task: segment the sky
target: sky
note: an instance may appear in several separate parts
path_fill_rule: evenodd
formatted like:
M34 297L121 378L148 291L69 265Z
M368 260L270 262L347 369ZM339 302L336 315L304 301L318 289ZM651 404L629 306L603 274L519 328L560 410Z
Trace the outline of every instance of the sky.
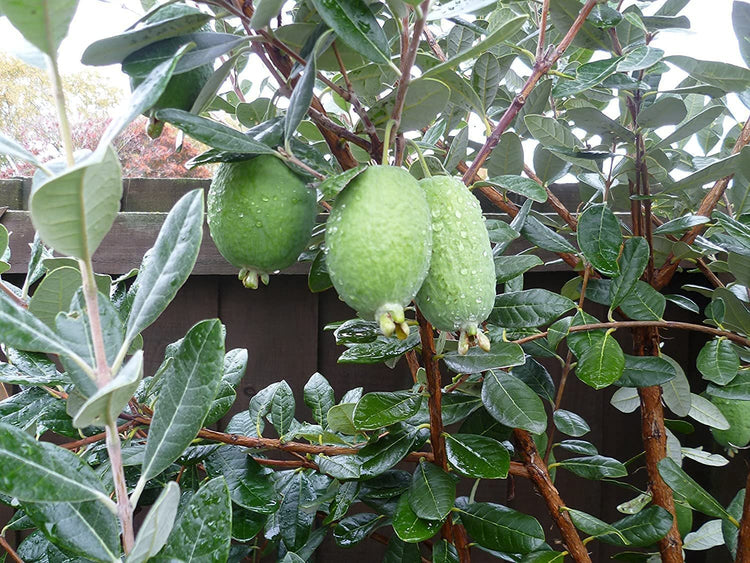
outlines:
M722 61L744 66L732 28L731 18L732 0L692 0L681 13L691 20L691 30L661 31L651 45L664 49L669 54L682 54L705 60ZM70 34L63 43L60 54L60 64L63 72L72 72L86 68L80 62L81 55L88 44L98 39L118 34L141 16L140 0L80 0L78 10L72 24ZM0 18L0 50L13 51L21 43L20 36L5 18ZM129 82L117 64L99 68L109 83L127 90ZM735 119L742 120L746 118L748 111L735 97L729 100ZM663 2L657 0L643 9L649 14ZM264 70L259 64L250 70L255 76ZM630 0L625 0L623 8L634 2ZM681 77L675 73L675 83Z

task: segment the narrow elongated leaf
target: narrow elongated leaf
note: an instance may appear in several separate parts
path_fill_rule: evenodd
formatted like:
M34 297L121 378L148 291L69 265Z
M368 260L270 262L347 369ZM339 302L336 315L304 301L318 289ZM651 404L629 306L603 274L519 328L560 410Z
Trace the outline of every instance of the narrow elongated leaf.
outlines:
M204 483L192 497L177 519L167 542L160 556L169 557L189 563L197 562L204 563L222 563L228 559L231 539L232 516L230 495L224 478L218 477Z
M663 384L676 377L676 371L673 365L662 357L656 356L639 356L625 355L625 365L622 376L615 382L618 386L627 387L646 387Z
M363 430L373 430L384 427L409 418L415 414L419 409L422 399L421 395L407 391L399 392L377 392L365 394L356 405L353 415L353 421L356 428Z
M619 533L605 534L598 537L599 540L612 545L636 547L645 547L653 545L669 531L673 522L673 516L660 506L651 506L611 524Z
M47 180L36 188L31 196L29 204L32 222L45 243L61 253L83 259L89 258L95 251L111 227L118 211L122 194L121 168L116 153L110 149L100 155L94 154L60 175Z
M665 58L666 61L677 66L685 71L691 76L707 84L720 88L726 92L736 92L745 90L750 87L750 70L729 63L712 61L702 61L687 56L673 55Z
M0 10L23 35L27 41L49 56L55 56L60 44L67 34L78 4L78 0L0 0Z
M672 365L676 376L662 385L663 395L663 399L668 408L676 415L683 417L689 415L691 404L691 398L690 385L684 372L678 362L668 356L664 355L662 357Z
M447 353L443 356L443 360L448 368L457 373L480 373L486 370L504 368L521 365L525 362L525 355L520 345L509 342L494 342L490 352L486 352L478 348L471 348L467 353L462 355L455 351Z
M38 502L78 502L98 499L109 501L97 476L92 469L73 453L50 443L38 442L26 432L4 423L0 423L0 492L23 501Z
M411 543L423 541L432 537L440 530L441 524L440 520L429 520L419 517L410 506L408 494L402 494L398 501L393 517L392 525L397 535L402 541Z
M0 154L6 155L26 161L39 167L40 163L36 156L16 141L1 134L0 135Z
M312 0L315 10L321 18L336 34L340 38L353 49L375 63L384 64L390 64L390 50L387 37L378 22L368 5L362 0L355 0L347 1L346 6L335 0Z
M617 341L608 334L603 339L599 340L596 345L589 348L580 356L576 369L576 375L580 380L596 389L604 388L618 380L622 375L625 365L624 355Z
M492 322L506 328L532 328L548 324L564 313L576 307L574 302L560 295L544 289L532 289L501 294L496 297L494 307L489 319Z
M591 206L580 215L578 224L577 235L578 244L587 260L591 263L594 268L607 275L612 276L619 274L618 258L623 239L619 223L614 214L606 204Z
M734 558L736 555L738 542L739 530L734 524L727 520L722 520L722 534L727 548ZM746 492L743 487L735 496L729 505L727 510L737 521L741 521L743 508Z
M163 375L164 383L161 389L150 428L143 461L141 481L147 481L160 473L178 457L195 437L209 411L220 379L215 376L222 371L224 354L224 340L222 326L218 319L199 322L191 329L180 343L170 369Z
M449 474L433 464L422 460L418 464L413 475L408 495L409 504L416 515L427 520L442 521L449 513L454 504L456 491L456 481L455 476Z
M291 139L299 125L306 115L313 97L317 70L316 65L316 49L313 49L301 74L293 90L289 100L289 105L284 118L284 137L286 140ZM270 0L264 0L265 3Z
M342 519L336 526L333 531L333 538L337 545L344 548L353 546L365 539L369 534L384 523L385 516L372 513L359 513Z
M536 519L528 515L498 504L477 502L460 506L459 512L461 520L470 536L480 545L488 549L504 552L527 554L541 547L545 538L543 529Z
M609 294L611 303L610 308L613 310L620 306L620 305L636 284L643 273L648 262L650 252L650 248L647 241L641 237L633 237L625 241L623 248L622 254L619 259L619 275L615 276L611 281Z
M687 502L692 508L709 516L724 519L729 519L729 515L720 503L695 481L671 458L667 457L658 462L658 466L660 475L673 491Z
M223 476L227 484L232 501L239 506L256 513L267 514L275 511L277 507L276 494L268 476L264 472L262 467L242 448L234 446L225 446L208 456L205 461L206 470L211 477Z
M627 476L627 470L622 463L612 458L598 455L567 459L558 463L558 465L583 478L597 480L605 478L615 478Z
M474 186L483 186L487 185L519 194L537 202L545 202L547 199L547 193L544 187L535 181L524 177L512 175L504 175L500 176L494 176L485 181L478 182Z
M619 536L626 544L627 542L620 532L613 526L591 515L581 511L570 508L567 512L576 528L588 535L596 537L607 534L611 534Z
M669 135L656 144L656 148L675 143L687 138L709 126L726 110L721 104L708 107L695 116L680 125Z
M160 231L153 248L149 251L131 291L134 295L127 326L126 340L130 341L157 318L164 310L190 274L197 259L203 232L203 190L194 190L181 198L169 213Z
M451 18L465 14L469 14L484 7L495 4L493 0L453 0L437 5L429 11L427 19L431 21Z
M501 370L493 370L485 373L481 394L483 403L488 412L499 422L511 428L521 428L536 434L545 431L547 424L547 416L542 402L533 390L517 378Z
M114 514L100 502L89 501L78 503L57 502L53 503L23 503L24 511L34 524L53 543L61 549L97 562L110 563L119 559L120 550L118 522Z
M452 467L465 476L474 478L503 479L507 477L510 465L510 454L502 444L490 437L470 434L445 434L445 442L448 461Z
M706 343L701 350L696 361L696 366L706 380L713 382L719 385L725 385L737 376L740 366L740 362L738 354L731 342L725 339L715 339Z
M537 218L529 216L526 220L521 230L522 235L531 243L543 249L553 252L558 252L577 253L576 248L564 237L543 224Z
M699 395L691 394L691 406L688 415L695 420L712 428L723 430L729 429L730 424L719 408L710 401Z
M601 60L588 63L581 65L576 71L576 77L572 80L558 82L553 89L553 95L559 97L569 97L594 87L598 85L616 71L621 60L620 56L609 59Z
M278 521L280 529L280 534L286 548L292 551L297 551L304 546L310 536L311 528L316 515L313 503L315 499L315 491L309 477L306 473L299 472L292 475L283 491L283 495L278 512L275 516Z
M169 535L173 527L180 499L180 488L176 482L170 481L162 491L155 503L152 505L137 534L133 548L126 559L126 563L144 563L150 558L156 555L168 541Z
M270 410L269 417L271 422L281 437L288 431L292 424L294 418L295 406L295 401L293 393L288 383L284 380L275 385L270 400Z

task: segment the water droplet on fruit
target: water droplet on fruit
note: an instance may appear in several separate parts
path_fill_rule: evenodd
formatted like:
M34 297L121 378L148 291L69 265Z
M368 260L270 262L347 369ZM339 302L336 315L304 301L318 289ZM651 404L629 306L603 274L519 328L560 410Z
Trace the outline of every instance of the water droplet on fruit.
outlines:
M262 221L257 221L255 225L259 228L263 227L263 225Z

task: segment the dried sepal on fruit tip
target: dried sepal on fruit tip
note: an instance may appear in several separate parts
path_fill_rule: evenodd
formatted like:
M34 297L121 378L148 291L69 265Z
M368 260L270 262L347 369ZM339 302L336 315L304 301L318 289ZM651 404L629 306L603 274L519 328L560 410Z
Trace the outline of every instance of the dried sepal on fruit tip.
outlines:
M259 276L257 271L250 269L244 268L240 270L238 277L242 282L244 286L249 289L257 289L258 287ZM266 275L265 280L261 279L267 286L268 283L268 276Z
M397 304L386 304L380 308L376 313L376 318L379 323L381 331L385 336L390 337L395 333L399 339L404 339L409 336L410 330L407 324L403 307Z
M468 351L470 347L475 345L486 352L489 352L491 348L491 343L489 339L483 331L479 329L476 323L471 323L466 325L461 329L458 344L458 351L460 355L465 355Z

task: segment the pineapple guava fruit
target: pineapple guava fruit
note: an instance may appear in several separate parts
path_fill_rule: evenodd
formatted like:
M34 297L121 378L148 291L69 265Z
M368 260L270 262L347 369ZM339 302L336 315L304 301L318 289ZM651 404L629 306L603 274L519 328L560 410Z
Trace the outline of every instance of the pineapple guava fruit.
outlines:
M305 186L305 182L274 156L262 155L249 160L220 164L214 176L207 198L207 217L211 235L220 253L232 264L241 269L239 277L247 288L258 288L258 277L267 285L269 274L293 264L309 242L316 215L316 193Z
M722 413L730 424L730 428L726 430L721 430L712 428L711 431L716 441L724 447L732 447L741 448L747 446L750 441L750 401L725 399L717 397L711 397L711 401Z
M464 184L455 178L444 176L435 176L423 179L419 183L425 193L431 212L433 250L429 272L415 299L417 305L427 320L435 327L444 331L460 331L459 352L465 355L473 339L484 349L489 351L490 341L478 327L489 315L493 308L495 296L495 268L489 237L479 203Z
M370 167L354 178L336 199L327 222L326 239L326 261L331 280L340 297L363 318L378 321L384 334L390 335L396 332L402 339L410 332L404 316L404 308L415 296L427 274L430 262L432 235L430 225L430 213L424 193L414 178L404 169L383 165Z

